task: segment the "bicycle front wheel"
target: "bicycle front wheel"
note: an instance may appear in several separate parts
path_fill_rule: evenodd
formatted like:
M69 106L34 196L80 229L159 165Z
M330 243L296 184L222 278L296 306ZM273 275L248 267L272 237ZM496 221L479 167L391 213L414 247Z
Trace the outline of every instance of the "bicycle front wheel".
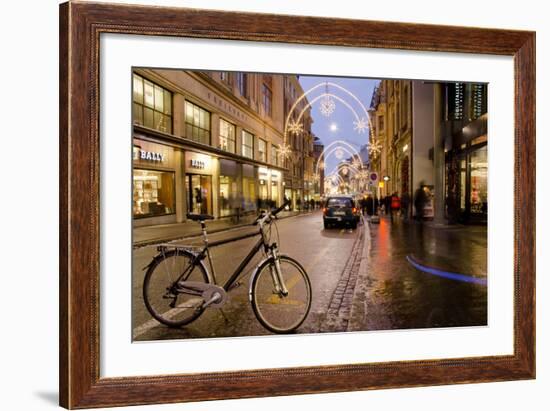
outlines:
M194 255L184 250L171 250L156 258L149 268L145 276L143 287L143 296L146 307L152 316L160 322L171 327L178 327L190 323L199 317L203 311L201 307L204 300L199 296L178 291L176 281L190 281L210 283L209 278L202 264L193 265Z
M274 333L288 333L297 329L305 320L310 310L312 298L312 291L310 281L304 268L295 260L286 256L280 256L279 259L282 280L289 293L284 296L277 285L275 261L271 259L263 263L253 281L251 289L251 303L256 316L263 326Z

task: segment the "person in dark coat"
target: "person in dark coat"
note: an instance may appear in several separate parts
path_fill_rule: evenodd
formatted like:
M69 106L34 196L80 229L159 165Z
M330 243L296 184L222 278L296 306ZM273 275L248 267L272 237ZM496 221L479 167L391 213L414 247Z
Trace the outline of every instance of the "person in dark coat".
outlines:
M410 196L409 196L408 192L404 192L401 197L401 210L403 217L404 221L408 221L409 211Z
M415 214L416 220L422 222L424 217L424 209L427 201L427 197L424 188L424 184L422 181L415 192L414 198Z
M366 212L368 216L372 216L373 214L373 197L369 194L366 199L365 202L366 208Z

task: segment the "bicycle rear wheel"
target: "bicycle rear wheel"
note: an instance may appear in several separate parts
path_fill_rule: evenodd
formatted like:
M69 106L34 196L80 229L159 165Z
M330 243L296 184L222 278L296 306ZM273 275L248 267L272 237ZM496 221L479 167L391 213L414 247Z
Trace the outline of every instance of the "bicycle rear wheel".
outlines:
M185 281L196 281L210 283L209 278L202 264L193 265L194 254L184 250L170 250L157 257L149 267L145 276L143 287L143 296L146 307L152 316L160 322L171 327L178 327L189 323L197 319L203 312L201 306L204 300L199 296L177 291L176 281L181 280L180 276Z
M274 275L275 275L275 261L270 259L263 263L253 281L251 289L251 303L256 316L263 326L274 333L288 333L297 329L305 320L311 307L312 293L310 281L304 268L295 260L286 256L279 256L282 277L289 294L285 296L276 290Z

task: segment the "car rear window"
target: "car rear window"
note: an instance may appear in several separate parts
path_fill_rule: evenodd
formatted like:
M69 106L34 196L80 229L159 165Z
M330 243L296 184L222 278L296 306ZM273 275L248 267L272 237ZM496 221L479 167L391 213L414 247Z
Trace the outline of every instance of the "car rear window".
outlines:
M353 202L351 199L347 198L329 198L327 202L327 207L354 207Z

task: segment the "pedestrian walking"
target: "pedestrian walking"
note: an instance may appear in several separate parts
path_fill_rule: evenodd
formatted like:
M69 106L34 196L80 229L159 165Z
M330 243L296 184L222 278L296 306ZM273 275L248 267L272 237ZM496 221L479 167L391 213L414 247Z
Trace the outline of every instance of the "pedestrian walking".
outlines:
M391 216L391 199L392 195L390 194L389 194L386 196L385 203L386 214L390 214Z
M373 197L369 194L366 199L365 201L366 205L366 213L368 216L372 216L373 214Z
M401 210L403 217L404 221L408 221L409 213L409 209L410 197L408 193L409 192L404 192L401 197Z
M419 186L415 192L414 199L415 213L415 217L417 221L422 222L424 217L424 211L427 200L426 193L424 189L424 182L422 181Z
M401 206L400 199L396 191L391 195L390 204L390 219L393 224L394 216L394 214L398 212L400 210Z

